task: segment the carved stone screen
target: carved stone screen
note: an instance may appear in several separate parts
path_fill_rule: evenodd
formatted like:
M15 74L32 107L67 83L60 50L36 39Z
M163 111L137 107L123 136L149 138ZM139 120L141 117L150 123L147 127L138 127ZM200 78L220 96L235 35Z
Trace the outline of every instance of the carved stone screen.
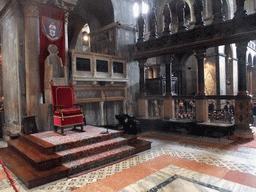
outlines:
M113 72L116 73L123 73L123 63L121 62L113 62Z
M77 56L76 61L76 70L79 71L88 71L92 70L90 68L90 59L84 58L78 58Z
M102 60L96 60L96 66L97 72L108 72L108 61Z

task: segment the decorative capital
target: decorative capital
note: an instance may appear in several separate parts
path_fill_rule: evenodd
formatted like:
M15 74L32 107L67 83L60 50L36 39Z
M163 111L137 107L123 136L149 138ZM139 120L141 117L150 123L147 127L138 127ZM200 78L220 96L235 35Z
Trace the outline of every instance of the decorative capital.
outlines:
M147 61L147 59L142 59L144 60L139 60L139 66L140 68L144 68L144 66Z
M195 53L196 58L199 60L201 60L205 58L206 54L206 50L204 49L199 49L201 50L196 50Z
M248 44L249 41L244 41L246 42L242 41L244 42L236 43L237 50L243 53L246 53Z
M22 1L22 3L24 11L24 16L27 17L35 17L39 18L39 12L38 5L42 2L39 0L24 0L26 1Z
M69 11L65 11L65 23L67 26L68 23Z
M174 55L172 54L170 55L164 55L162 56L164 63L164 64L168 64L172 63L174 59Z

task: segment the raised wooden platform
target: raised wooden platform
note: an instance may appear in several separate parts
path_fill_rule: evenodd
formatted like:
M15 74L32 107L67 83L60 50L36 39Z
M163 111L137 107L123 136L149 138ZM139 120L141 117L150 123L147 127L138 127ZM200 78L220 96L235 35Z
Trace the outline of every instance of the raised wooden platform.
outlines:
M110 129L108 134L100 134L107 129L91 126L85 126L84 129L87 132L76 132L71 129L65 129L66 137L50 131L28 135L20 134L18 139L8 141L8 147L0 149L0 155L7 167L25 184L27 188L31 188L63 178L69 175L74 174L112 162L130 156L134 154L151 148L151 142L137 139L137 136L123 135L123 131L111 130Z

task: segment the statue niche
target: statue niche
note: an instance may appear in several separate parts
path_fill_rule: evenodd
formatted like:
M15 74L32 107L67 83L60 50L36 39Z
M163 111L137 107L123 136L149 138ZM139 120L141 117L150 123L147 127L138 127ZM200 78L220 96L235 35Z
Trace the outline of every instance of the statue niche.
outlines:
M45 102L47 103L51 103L51 86L54 85L67 85L67 78L65 66L63 66L63 63L61 58L57 55L59 52L57 46L53 44L50 44L48 47L49 54L46 59L45 62L45 69L44 82L45 98Z

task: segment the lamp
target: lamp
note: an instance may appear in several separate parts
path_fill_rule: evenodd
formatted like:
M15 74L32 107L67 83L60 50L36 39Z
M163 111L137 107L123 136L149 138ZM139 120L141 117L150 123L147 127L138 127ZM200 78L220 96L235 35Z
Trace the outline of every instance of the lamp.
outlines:
M89 46L89 34L85 31L82 32L82 37L83 45L88 46Z

